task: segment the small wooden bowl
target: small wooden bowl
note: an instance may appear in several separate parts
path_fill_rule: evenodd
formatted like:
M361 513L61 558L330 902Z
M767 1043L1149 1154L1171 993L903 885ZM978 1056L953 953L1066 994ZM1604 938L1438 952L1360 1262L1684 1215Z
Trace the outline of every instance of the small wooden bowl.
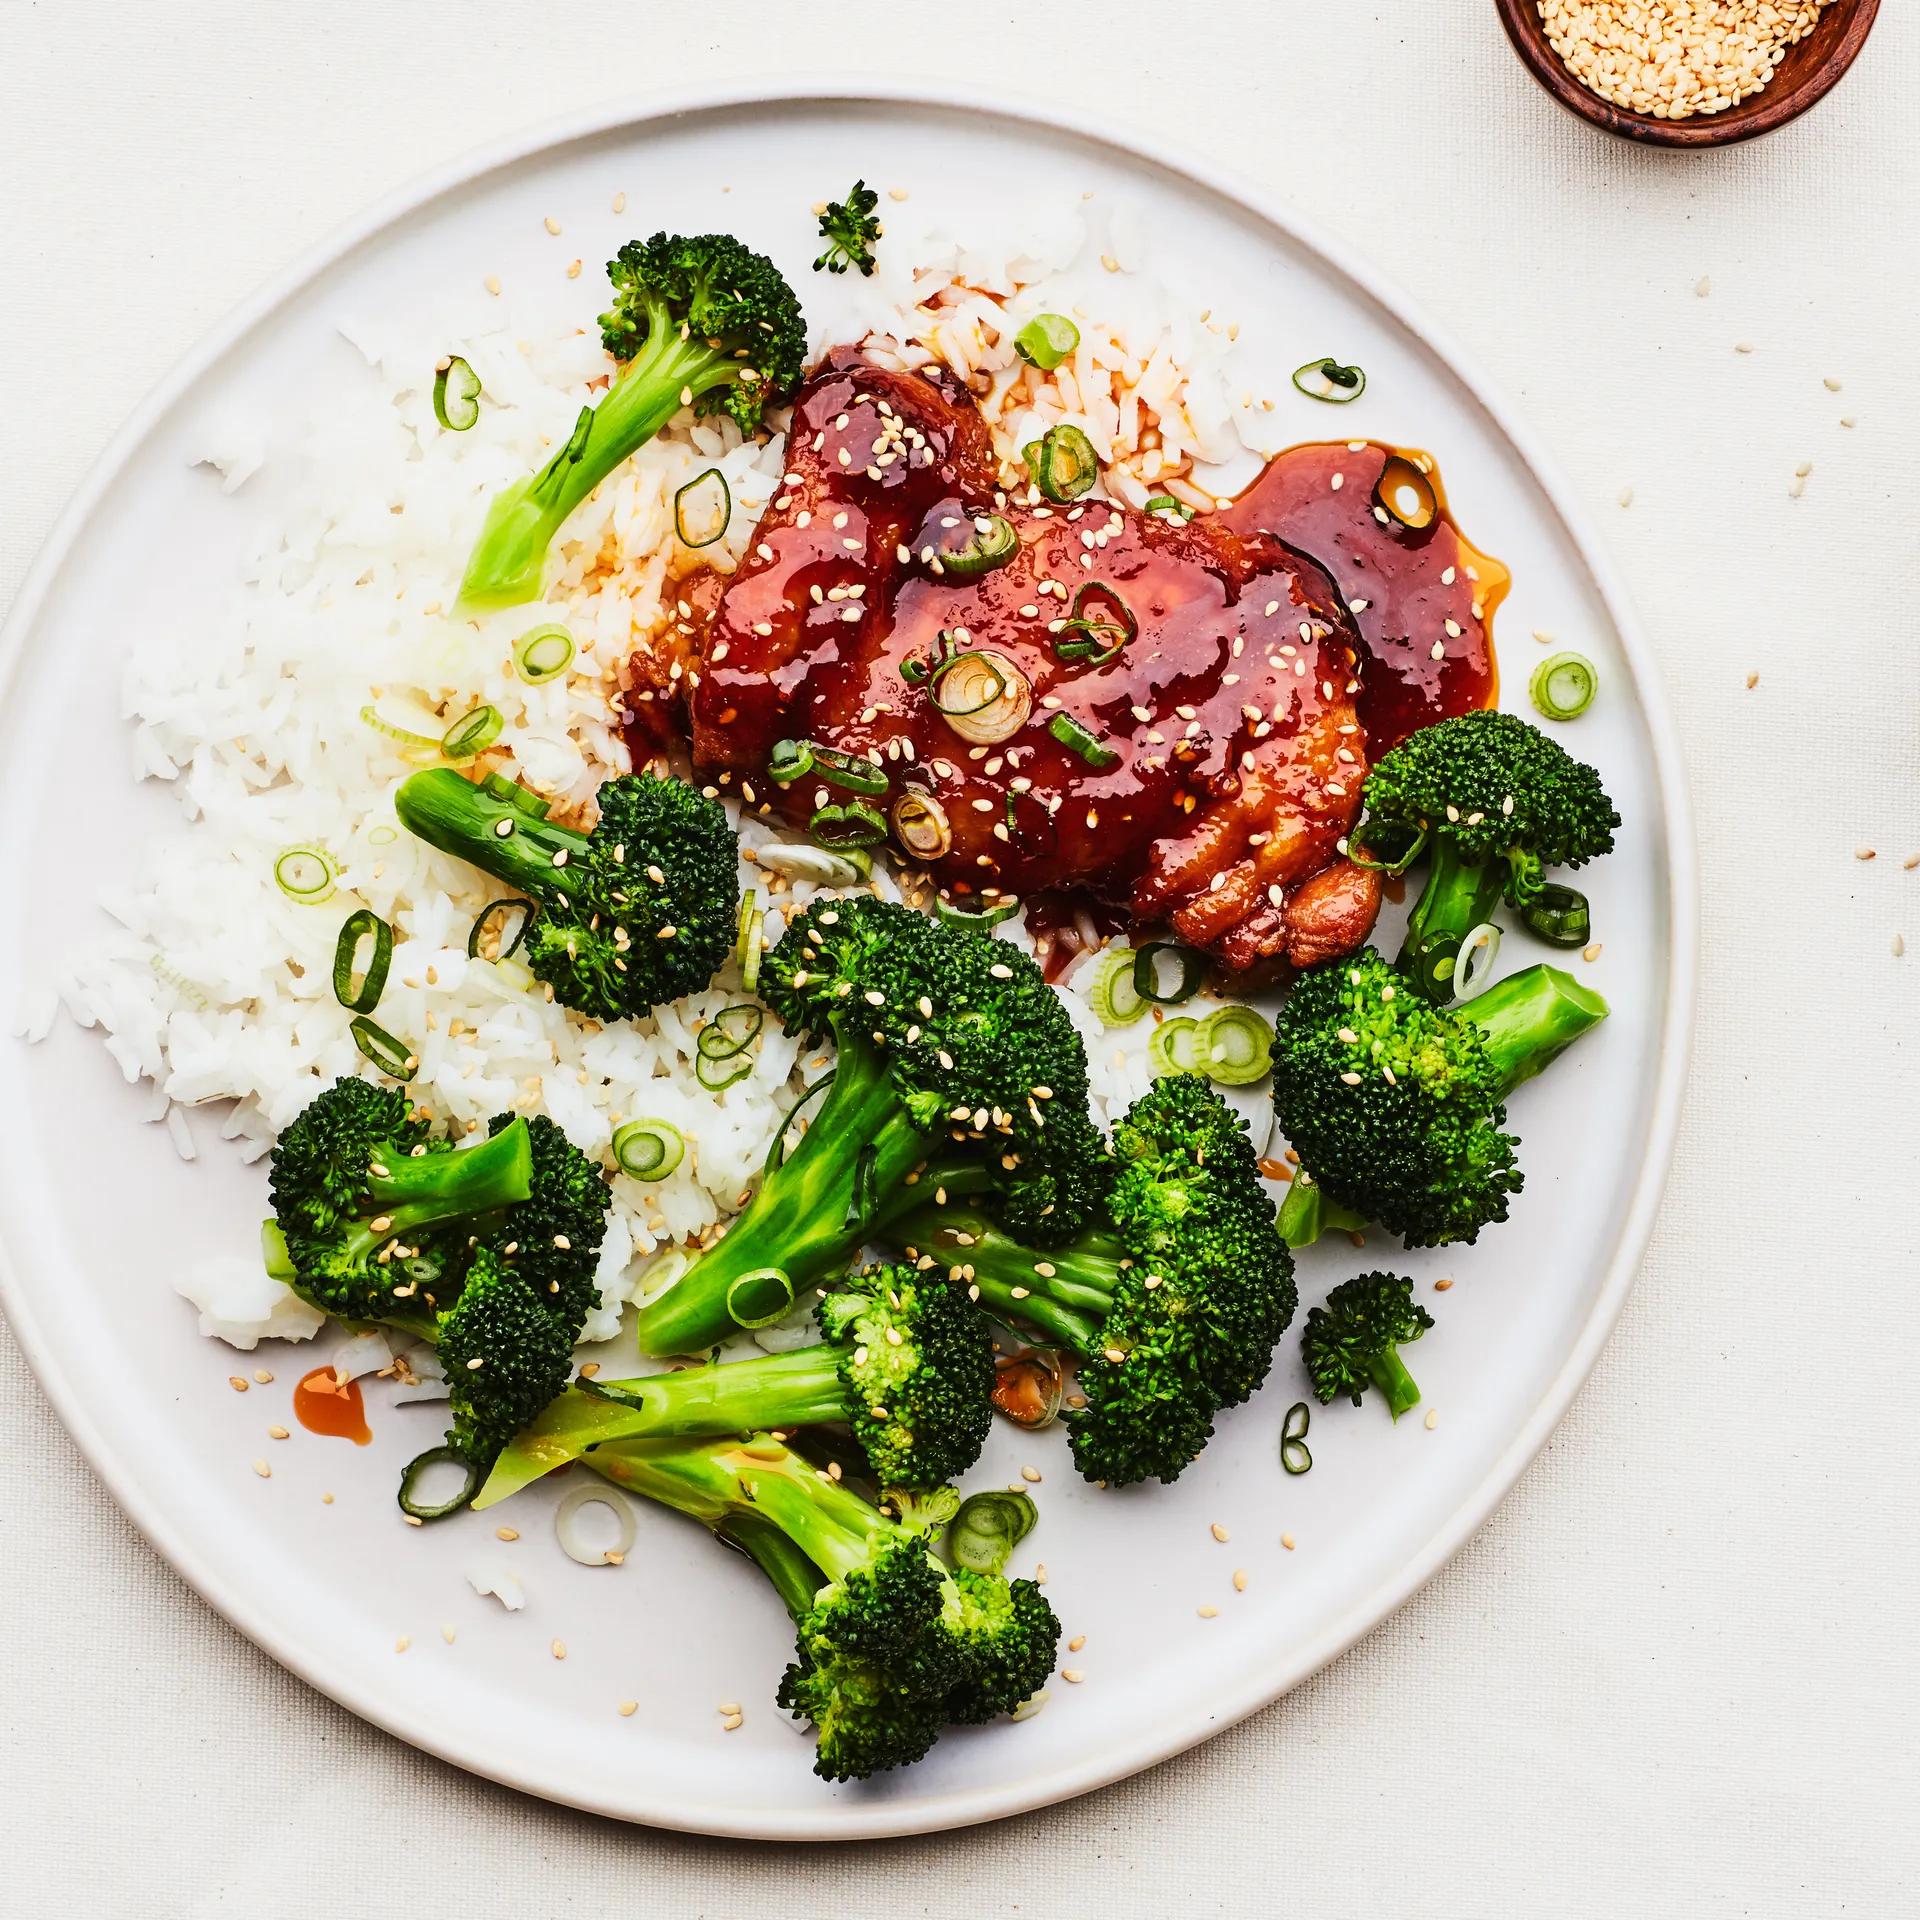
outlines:
M1535 0L1495 0L1507 35L1531 74L1562 106L1598 127L1625 138L1652 145L1680 148L1727 146L1772 132L1807 110L1829 92L1852 64L1874 23L1880 0L1830 0L1813 32L1786 52L1771 83L1723 112L1667 121L1613 105L1578 82L1549 43Z

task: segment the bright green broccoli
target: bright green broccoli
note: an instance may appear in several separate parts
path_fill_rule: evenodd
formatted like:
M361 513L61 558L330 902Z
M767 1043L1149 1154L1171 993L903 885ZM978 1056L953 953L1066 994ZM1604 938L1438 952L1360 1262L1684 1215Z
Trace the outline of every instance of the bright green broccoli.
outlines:
M1325 1405L1344 1393L1357 1407L1370 1385L1380 1390L1395 1421L1420 1401L1420 1390L1400 1358L1398 1348L1419 1339L1435 1322L1412 1298L1412 1280L1383 1272L1370 1272L1336 1286L1323 1307L1309 1308L1302 1340L1303 1358L1316 1396Z
M287 1282L313 1306L352 1322L390 1326L434 1344L445 1372L454 1416L446 1447L468 1468L468 1491L477 1486L499 1449L566 1385L575 1336L598 1294L593 1279L606 1226L608 1190L598 1170L548 1118L495 1117L485 1143L458 1149L399 1093L354 1078L323 1091L283 1132L272 1158L273 1229ZM402 1502L413 1512L407 1491L419 1461L402 1478Z
M754 1558L766 1571L797 1621L796 1658L780 1684L778 1703L812 1721L819 1733L815 1771L826 1780L858 1779L923 1758L949 1724L977 1724L1015 1709L1034 1694L1052 1671L1060 1624L1035 1583L947 1567L933 1551L937 1529L959 1505L949 1489L919 1500L889 1493L879 1509L766 1434L741 1439L612 1441L586 1456L587 1463L616 1485L687 1513Z
M398 817L414 834L510 886L533 904L520 954L537 978L551 985L559 1002L605 1022L642 1014L707 986L734 946L739 902L737 840L722 806L681 781L647 774L615 777L598 790L599 821L590 835L548 821L547 803L495 772L476 785L449 767L412 774L395 795Z
M645 243L628 242L608 266L615 304L599 319L606 350L625 364L597 406L583 406L569 440L538 473L495 496L467 566L457 610L475 612L539 599L549 544L579 503L685 406L703 413L726 412L746 435L755 432L766 408L787 398L798 383L806 352L805 323L797 298L771 261L728 236L671 237L661 232Z
M1291 1246L1307 1244L1326 1225L1372 1222L1418 1246L1474 1241L1482 1226L1507 1219L1507 1197L1522 1187L1513 1137L1503 1132L1505 1096L1607 1015L1606 1002L1559 969L1537 965L1509 977L1453 1011L1422 1000L1407 978L1370 948L1303 973L1280 1011L1273 1048L1273 1101L1279 1124L1302 1164L1281 1213L1280 1230Z
M935 1486L964 1472L978 1457L990 1424L995 1371L988 1328L962 1288L938 1275L884 1266L864 1273L854 1291L824 1295L814 1309L825 1342L786 1353L616 1382L584 1380L555 1400L499 1458L475 1506L489 1507L528 1483L609 1440L721 1435L847 1423L881 1486Z
M1372 770L1365 785L1366 830L1383 829L1410 847L1423 838L1430 858L1427 884L1411 916L1398 963L1436 1005L1453 999L1456 959L1465 936L1488 919L1499 900L1523 910L1541 896L1546 866L1576 868L1611 850L1619 818L1594 769L1575 760L1537 727L1513 714L1478 710L1423 728L1385 756Z
M1079 1355L1078 1381L1086 1405L1066 1415L1074 1459L1085 1478L1112 1484L1175 1479L1208 1442L1217 1410L1241 1403L1260 1386L1297 1302L1291 1255L1280 1238L1243 1121L1202 1077L1182 1074L1161 1078L1133 1106L1114 1131L1115 1178L1106 1205L1112 1231L1091 1232L1052 1253L1019 1243L976 1206L948 1201L906 1216L890 1230L922 1260L946 1262L996 1315L1030 1324Z
M865 277L870 277L877 267L871 247L882 235L881 223L873 217L878 198L877 192L858 179L844 202L827 203L819 218L819 235L830 244L814 264L814 269L842 275L852 265Z
M1089 1116L1085 1050L1060 1001L1030 958L1006 943L864 895L816 902L797 915L762 965L761 996L790 1031L838 1045L826 1096L790 1155L772 1159L760 1188L725 1237L638 1317L641 1351L658 1354L701 1351L742 1327L766 1325L783 1316L802 1292L842 1272L889 1213L914 1204L920 1171L939 1146L976 1186L998 1188L1009 1228L1044 1246L1068 1241L1090 1218L1108 1174L1105 1147Z

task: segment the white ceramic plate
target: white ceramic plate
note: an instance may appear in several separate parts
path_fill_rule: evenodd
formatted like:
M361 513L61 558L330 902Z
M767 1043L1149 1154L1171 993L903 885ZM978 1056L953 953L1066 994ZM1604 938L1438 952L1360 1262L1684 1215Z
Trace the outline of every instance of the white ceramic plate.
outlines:
M238 312L147 400L64 516L13 612L0 658L0 796L15 824L14 939L0 946L0 1007L11 1007L61 933L91 927L96 888L128 879L146 836L181 831L170 794L132 781L116 692L121 661L144 627L228 607L239 563L274 498L272 470L231 498L194 458L217 408L325 395L368 374L334 329L345 315L420 313L497 273L517 327L591 323L604 289L596 267L631 234L729 228L774 253L819 321L842 292L811 271L811 204L861 176L956 218L1027 195L1133 208L1157 271L1245 327L1241 342L1294 439L1363 433L1435 450L1464 530L1512 567L1516 585L1497 621L1512 705L1523 701L1534 627L1548 627L1598 661L1603 693L1568 740L1601 767L1625 821L1620 850L1586 879L1606 953L1583 972L1616 1008L1605 1027L1512 1103L1529 1181L1509 1224L1443 1255L1322 1246L1301 1262L1305 1302L1364 1264L1458 1277L1413 1360L1438 1426L1343 1405L1314 1414L1314 1471L1288 1479L1276 1458L1282 1412L1306 1390L1291 1337L1262 1396L1224 1419L1214 1444L1175 1488L1100 1494L1072 1476L1063 1437L997 1429L968 1486L998 1485L1035 1463L1042 1519L1014 1570L1043 1559L1067 1634L1087 1637L1038 1718L951 1735L925 1764L862 1787L827 1787L770 1697L792 1641L770 1589L686 1522L650 1512L624 1569L580 1568L553 1544L548 1486L500 1511L413 1531L392 1504L396 1467L439 1433L439 1407L374 1408L376 1445L266 1437L311 1349L272 1347L245 1359L202 1337L170 1278L201 1255L253 1248L265 1173L233 1162L203 1114L199 1163L184 1166L95 1038L64 1023L39 1047L0 1043L0 1231L7 1310L41 1381L86 1454L136 1523L210 1603L280 1661L361 1715L460 1765L558 1801L663 1826L780 1838L844 1838L935 1829L1025 1810L1116 1779L1190 1745L1283 1693L1394 1609L1470 1536L1559 1420L1615 1319L1649 1228L1669 1153L1685 1063L1693 953L1691 849L1679 760L1648 656L1597 542L1528 437L1447 344L1369 270L1257 194L1195 162L1113 142L1037 107L870 83L705 95L594 113L462 162L367 215ZM1365 400L1337 415L1289 392L1287 370L1329 350L1369 370ZM481 1551L514 1554L530 1603L513 1616L468 1589L460 1570ZM224 1382L260 1363L279 1378L242 1396ZM722 1733L718 1702L744 1703L745 1726ZM525 1536L509 1550L492 1537L504 1517Z

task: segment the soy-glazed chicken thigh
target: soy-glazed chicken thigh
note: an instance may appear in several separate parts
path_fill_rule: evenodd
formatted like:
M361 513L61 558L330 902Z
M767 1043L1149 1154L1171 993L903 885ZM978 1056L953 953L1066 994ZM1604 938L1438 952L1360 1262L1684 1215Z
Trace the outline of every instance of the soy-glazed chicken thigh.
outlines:
M700 777L830 839L884 822L894 842L959 905L1075 889L1141 925L1164 925L1235 973L1281 958L1302 966L1358 946L1379 909L1379 877L1342 857L1367 772L1362 637L1328 574L1272 531L1232 514L1179 525L1099 500L1063 505L1010 502L972 397L945 371L891 372L840 348L804 386L794 406L786 475L737 573L707 578L628 696L637 747L664 743L685 724Z

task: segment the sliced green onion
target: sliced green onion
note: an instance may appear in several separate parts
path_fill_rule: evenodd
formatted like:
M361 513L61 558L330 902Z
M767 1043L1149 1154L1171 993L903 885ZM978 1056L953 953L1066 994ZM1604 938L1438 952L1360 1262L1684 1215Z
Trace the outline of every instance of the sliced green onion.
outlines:
M1038 1519L1034 1502L1024 1492L993 1490L970 1495L961 1505L947 1532L947 1545L957 1565L982 1574L997 1575L1004 1571L1015 1547L1034 1527Z
M1382 513L1412 531L1423 532L1431 527L1439 511L1438 499L1428 475L1404 456L1394 455L1386 461L1374 486L1373 501L1376 513Z
M360 710L360 720L377 733L403 747L410 753L427 753L437 757L441 750L441 738L407 726L392 717L396 704L389 699L387 713L383 714L378 703L365 706ZM421 719L432 718L422 712Z
M286 849L277 856L274 865L274 877L282 892L299 904L314 905L325 903L335 893L340 867L325 850L315 846L297 846Z
M717 1092L723 1091L752 1074L753 1061L745 1056L719 1058L697 1053L695 1060L695 1076L698 1084L708 1091Z
M1049 312L1039 314L1016 334L1014 342L1016 353L1025 361L1043 371L1052 371L1075 352L1080 342L1079 330L1073 321L1064 315Z
M1232 1086L1253 1085L1267 1076L1271 1069L1271 1052L1275 1029L1253 1008L1237 1004L1220 1008L1201 1024L1202 1070L1217 1084Z
M402 1082L410 1081L417 1070L418 1061L403 1042L361 1014L350 1023L350 1030L361 1053L388 1076Z
M392 925L368 909L362 907L345 919L338 937L331 978L337 1001L350 1012L368 1014L378 1005L388 977L394 944ZM355 964L361 942L371 936L373 948L357 988L354 983Z
M1096 771L1106 771L1119 763L1121 756L1117 751L1103 744L1077 722L1064 713L1056 713L1050 721L1048 730L1051 736L1082 758Z
M1205 1047L1202 1023L1183 1016L1165 1022L1153 1031L1149 1045L1149 1065L1155 1077L1178 1073L1194 1073L1205 1071Z
M1134 987L1135 952L1126 948L1118 948L1102 956L1087 990L1088 1002L1096 1017L1107 1027L1120 1027L1133 1024L1146 1012L1149 1002Z
M1066 422L1052 427L1042 440L1031 443L1022 451L1033 480L1045 497L1058 504L1067 504L1090 491L1098 476L1098 459L1091 442L1082 430Z
M751 915L745 934L740 944L739 956L742 984L747 992L757 991L764 948L764 914L756 909Z
M1158 494L1148 499L1143 510L1149 514L1172 512L1184 523L1195 517L1195 510L1187 504L1168 494Z
M380 846L393 844L398 838L397 829L383 824L369 831L367 838L370 845Z
M1366 390L1365 372L1357 366L1343 366L1330 356L1301 365L1292 375L1292 385L1305 396L1329 403L1343 404L1358 398Z
M436 372L432 401L434 412L441 426L449 431L463 432L472 428L479 418L478 400L482 390L481 380L463 357L453 356L440 365Z
M685 1138L679 1130L662 1119L640 1118L625 1122L613 1132L611 1143L614 1158L621 1171L638 1180L655 1181L665 1179L678 1168L685 1154Z
M1133 952L1133 982L1135 991L1144 999L1162 1005L1179 1005L1193 997L1204 980L1206 961L1196 951L1171 942L1157 942L1144 945ZM1180 968L1180 977L1172 992L1163 993L1159 990L1158 957L1164 953L1173 955Z
M565 672L575 657L576 643L566 626L555 623L536 627L521 635L514 645L514 661L520 677L532 686L547 683Z
M710 468L677 490L674 497L674 518L677 537L682 545L697 550L712 544L726 533L730 520L731 497L724 475L716 468Z
M453 723L439 742L439 752L450 761L471 760L492 745L504 729L504 716L497 707L487 704L475 708Z
M1392 877L1404 875L1427 845L1428 833L1424 827L1416 833L1404 853L1388 861L1380 861L1356 845L1358 834L1366 825L1363 820L1362 826L1340 843L1340 850L1351 865Z
M768 763L768 776L780 784L787 785L809 773L827 784L870 797L885 795L889 785L887 774L867 760L805 740L782 740L774 742Z
M765 1022L765 1012L759 1006L743 1003L734 1003L722 1009L702 1029L696 1042L697 1052L704 1057L717 1060L730 1059L743 1053L761 1033Z
M1090 667L1099 667L1113 659L1138 632L1138 621L1118 591L1104 582L1086 582L1075 595L1071 615L1054 630L1054 648L1058 658L1085 660ZM1090 597L1095 600L1094 612L1082 612ZM1088 637L1063 641L1061 636L1077 633Z
M967 544L956 550L939 552L945 574L968 578L987 574L1007 565L1019 552L1019 537L1011 521L998 514L974 516L971 536Z
M940 924L960 930L986 931L1021 912L1021 901L1016 896L1002 896L995 904L974 909L958 907L945 900L935 900L935 917Z
M1568 651L1551 656L1536 667L1529 680L1529 695L1536 709L1550 721L1570 721L1581 716L1591 705L1597 691L1597 674L1592 664L1581 655Z
M516 908L521 910L523 916L511 942L498 950L493 957L496 963L510 959L526 938L535 910L532 902L518 897L503 897L488 904L474 921L468 937L467 950L470 959L486 959L481 950L492 922ZM505 939L504 926L496 938Z
M1529 931L1550 945L1565 948L1585 947L1591 937L1590 903L1580 891L1557 883L1546 883L1532 901L1520 910L1520 918Z
M1311 1416L1308 1402L1298 1402L1289 1407L1284 1419L1280 1449L1281 1462L1285 1472L1294 1477L1308 1472L1314 1463L1306 1441Z
M993 655L983 651L963 650L944 658L928 671L930 700L945 718L963 717L985 711L1006 696L1010 689L1006 675Z
M886 839L887 825L885 817L858 799L840 805L831 805L818 809L809 820L809 832L816 844L832 852L869 848L882 843Z
M727 1312L736 1324L748 1329L770 1326L784 1317L792 1308L794 1295L791 1280L783 1269L767 1267L743 1273L729 1287L726 1297Z
M1463 937L1455 959L1453 978L1455 998L1462 1001L1474 998L1490 984L1501 941L1501 929L1489 922L1483 922L1473 928Z
M402 1511L418 1521L431 1521L448 1517L469 1505L479 1490L483 1476L480 1468L449 1445L441 1445L420 1454L403 1468L397 1496ZM433 1505L422 1504L414 1496L413 1490L421 1474L429 1467L448 1461L463 1468L466 1476L464 1483L450 1499Z
M771 750L767 770L768 776L777 783L786 785L802 777L812 768L814 758L811 743L804 740L781 739L775 742Z

